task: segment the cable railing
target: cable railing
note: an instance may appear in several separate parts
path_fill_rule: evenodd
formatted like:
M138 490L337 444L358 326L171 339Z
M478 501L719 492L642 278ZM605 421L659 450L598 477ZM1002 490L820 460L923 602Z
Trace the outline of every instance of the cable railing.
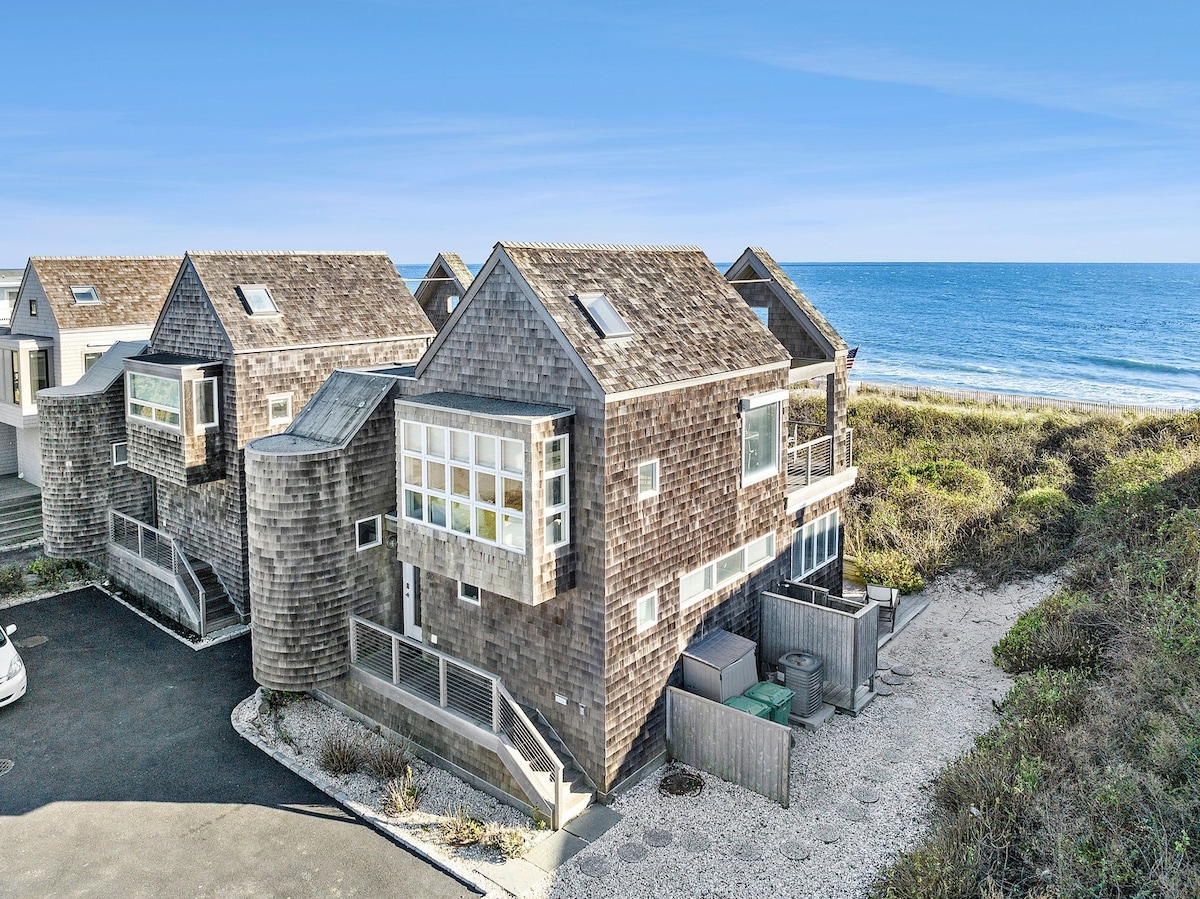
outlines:
M837 471L851 466L853 458L853 429L847 428L844 433L844 455L841 465L835 466L833 435L828 435L787 447L787 479L789 488L805 487L823 478L831 476Z
M565 766L497 676L359 616L350 614L351 665L453 713L479 727L504 736L532 771L550 777L553 789L553 826L557 828L562 805Z
M115 510L109 509L109 538L112 543L134 554L158 568L173 575L172 582L177 589L181 589L193 606L192 610L198 617L199 635L206 636L207 620L207 594L199 579L178 542L168 534Z

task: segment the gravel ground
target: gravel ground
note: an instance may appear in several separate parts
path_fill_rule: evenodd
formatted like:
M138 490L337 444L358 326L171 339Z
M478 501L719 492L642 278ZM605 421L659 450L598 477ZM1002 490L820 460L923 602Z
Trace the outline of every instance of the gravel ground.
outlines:
M386 818L385 827L403 839L418 844L424 853L456 869L484 873L504 859L498 852L486 848L449 846L441 838L441 824L460 810L488 825L518 832L528 849L549 835L549 831L537 829L529 817L445 771L429 765L410 753L414 781L422 790L419 809L399 817ZM316 770L335 783L354 802L384 818L380 805L384 792L384 781L366 770L347 775L333 775L320 768L318 757L321 745L328 735L339 733L360 743L368 756L382 744L384 738L324 704L305 696L282 706L276 719L263 711L261 689L236 707L231 717L235 727L249 725L265 743L305 767Z
M929 810L924 788L936 772L970 748L975 737L996 722L992 702L1003 697L1012 682L991 663L991 648L1019 613L1054 590L1058 582L1051 575L988 589L959 573L939 579L927 589L930 606L880 654L894 694L879 697L856 718L839 715L815 734L797 729L791 765L791 808L786 810L761 796L702 773L705 789L697 797L660 796L657 774L620 797L613 806L625 819L529 893L531 899L626 897L766 897L827 899L861 897L878 869L921 837Z

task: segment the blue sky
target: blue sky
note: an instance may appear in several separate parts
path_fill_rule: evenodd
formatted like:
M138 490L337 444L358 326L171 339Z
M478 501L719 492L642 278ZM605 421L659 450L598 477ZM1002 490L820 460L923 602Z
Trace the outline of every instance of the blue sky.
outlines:
M0 103L0 265L19 265L30 254L180 252L185 249L383 249L399 262L425 262L441 249L481 262L497 239L700 244L716 259L732 259L747 244L763 245L785 261L935 260L1200 261L1200 7L1193 3L688 2L402 2L398 0L24 3L2 4L6 46Z

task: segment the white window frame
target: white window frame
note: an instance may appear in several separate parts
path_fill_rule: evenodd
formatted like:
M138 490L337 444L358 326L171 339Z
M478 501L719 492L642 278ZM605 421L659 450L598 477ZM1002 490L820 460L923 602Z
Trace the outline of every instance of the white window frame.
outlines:
M355 525L355 535L356 551L361 552L382 545L383 537L382 515L375 515L356 520ZM360 526L368 522L374 522L375 536L374 540L364 543L361 538Z
M236 290L247 313L253 317L267 317L280 315L276 302L268 286L260 284L236 285ZM250 292L256 293L260 292L265 295L269 308L256 309L250 298Z
M835 509L805 524L794 532L791 549L791 570L793 579L798 579L808 576L836 560L839 552L840 524L839 510ZM810 550L809 545L809 534L814 541ZM811 551L812 558L807 558Z
M214 376L192 380L193 404L193 423L197 431L205 431L219 428L219 402L218 379ZM200 398L200 391L205 384L211 384L212 394L213 421L201 421L200 414L201 407Z
M183 412L183 383L175 379L147 373L140 372L126 372L126 409L128 417L140 422L177 432L182 432ZM132 383L134 378L148 378L173 383L179 386L179 407L171 407L148 400L133 397ZM176 422L165 421L158 418L158 413L176 416ZM140 414L132 409L136 405L150 411L150 415Z
M691 607L707 597L740 581L771 563L775 557L775 533L771 532L737 548L698 568L679 575L680 608ZM699 577L703 586L700 592L687 596L684 590L684 580ZM717 574L724 565L727 573L723 578ZM761 555L748 564L747 559L757 553ZM726 565L731 562L737 563L732 569Z
M292 403L293 393L284 393L268 395L266 399L269 425L273 426L281 424L289 424L293 419ZM280 401L286 401L286 415L282 417L276 417L273 413L273 404Z
M100 305L101 301L98 292L94 286L71 286L70 290L76 305L89 306ZM81 297L87 297L82 300Z
M452 314L461 300L461 296L457 294L452 294L447 296L446 301L446 312Z
M639 634L657 624L659 618L658 597L657 591L653 591L638 598L635 604L636 629ZM651 613L649 617L643 617L643 604L648 602Z
M781 470L783 453L782 424L782 411L789 396L787 391L774 391L769 393L743 399L740 404L741 420L742 487L749 486L778 475ZM749 433L747 426L747 413L755 412L771 405L775 405L775 431L774 464L769 468L763 468L754 472L747 472L748 455L747 450L747 440Z
M659 459L654 459L638 464L636 471L638 495L639 500L651 498L658 495L660 490L659 471ZM653 487L648 490L643 490L642 485L642 472L648 468L652 473Z
M92 349L86 351L81 354L81 359L84 374L104 355L105 350L96 350ZM89 365L88 357L95 357Z
M544 515L546 542L545 550L552 550L570 544L570 479L569 475L570 465L570 443L568 435L563 434L543 441L543 457L545 466L549 465L550 450L551 444L562 440L563 448L563 466L555 469L545 468L543 476L543 496L546 500ZM562 478L563 488L561 502L550 506L548 495L550 482ZM558 515L562 516L562 536L560 540L552 543L549 538L550 521Z
M401 422L400 471L401 515L408 521L418 522L435 529L522 554L526 553L526 524L530 500L526 475L525 442L510 438L406 420ZM518 511L505 505L504 483L506 479L520 484L521 507ZM468 473L468 496L453 493L453 477L455 468ZM454 504L467 509L470 519L467 531L453 527ZM491 539L480 532L481 516L494 515L495 536ZM490 502L480 491L481 480L494 477L495 484ZM492 459L480 458L480 441L493 447ZM435 521L431 508L434 501L442 505L442 522ZM429 474L436 469L441 471L441 487L435 487ZM467 450L464 458L455 458L455 446L463 446L464 440ZM506 458L513 458L520 465L506 465Z
M461 581L457 581L457 596L459 600L478 607L481 606L482 590L479 586ZM475 595L471 596L464 592L464 588L470 588L475 591Z
M123 467L128 465L128 441L119 441L111 444L112 465L115 467ZM125 456L123 460L118 460L118 448L125 447Z

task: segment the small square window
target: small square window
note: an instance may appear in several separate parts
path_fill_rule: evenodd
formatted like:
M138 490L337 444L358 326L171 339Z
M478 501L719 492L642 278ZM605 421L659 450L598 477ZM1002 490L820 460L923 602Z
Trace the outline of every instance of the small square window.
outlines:
M481 592L478 586L459 581L458 584L458 598L463 601L477 606L481 606Z
M112 459L113 466L118 467L124 466L128 464L128 447L127 442L118 442L111 445Z
M267 396L269 423L271 426L290 423L293 417L292 412L292 393Z
M658 461L654 460L639 465L637 470L638 478L638 496L640 500L657 495L659 491L659 482Z
M70 287L76 305L98 305L101 301L95 288L90 286L83 287Z
M240 285L235 288L250 315L267 315L278 314L278 310L270 292L267 287L260 285Z
M378 515L356 521L356 536L357 550L360 551L382 545L382 516Z
M657 593L653 592L637 600L637 629L639 632L648 628L657 622Z

